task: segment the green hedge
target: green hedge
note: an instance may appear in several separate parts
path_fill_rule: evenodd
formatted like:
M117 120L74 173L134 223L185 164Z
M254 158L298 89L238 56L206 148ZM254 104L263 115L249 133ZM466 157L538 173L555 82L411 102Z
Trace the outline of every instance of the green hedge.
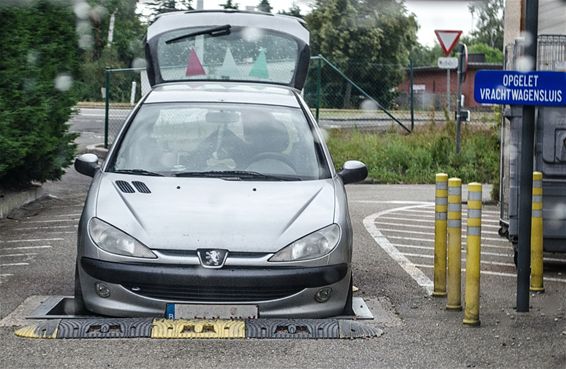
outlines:
M72 142L75 136L69 133L66 123L76 102L73 97L73 90L70 83L77 74L79 65L79 55L75 30L76 21L72 11L72 2L33 1L20 5L0 5L0 43L2 47L0 62L0 180L0 187L8 188L25 186L34 181L43 182L47 180L59 179L64 172L63 168L70 164L74 155L75 146ZM64 77L58 81L63 82L56 87L56 79L59 75Z

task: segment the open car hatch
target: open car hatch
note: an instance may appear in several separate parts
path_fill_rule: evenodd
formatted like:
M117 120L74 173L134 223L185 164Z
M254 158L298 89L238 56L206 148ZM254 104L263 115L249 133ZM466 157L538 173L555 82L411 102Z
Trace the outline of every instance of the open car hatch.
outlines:
M148 77L151 85L167 82L193 80L220 81L242 81L288 85L300 90L304 87L310 55L309 48L309 33L302 20L292 17L262 13L216 10L214 11L197 11L165 13L149 26L146 37L146 53Z

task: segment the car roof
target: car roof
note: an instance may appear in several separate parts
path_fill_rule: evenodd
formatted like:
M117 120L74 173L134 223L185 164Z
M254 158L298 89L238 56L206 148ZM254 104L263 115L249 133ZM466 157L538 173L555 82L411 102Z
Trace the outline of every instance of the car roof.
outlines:
M294 107L299 108L300 106L293 88L275 85L252 83L230 82L196 82L189 82L167 83L154 86L144 103L187 102L210 102L262 104Z

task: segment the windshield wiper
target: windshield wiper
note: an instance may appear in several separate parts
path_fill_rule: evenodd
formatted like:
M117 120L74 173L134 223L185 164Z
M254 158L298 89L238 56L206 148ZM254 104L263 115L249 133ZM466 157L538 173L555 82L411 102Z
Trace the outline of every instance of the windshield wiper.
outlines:
M231 25L227 24L222 26L211 28L193 32L173 38L164 42L167 44L176 43L191 37L195 37L201 35L209 35L212 37L216 37L230 34Z
M301 179L296 176L286 176L265 174L257 172L251 171L245 171L229 170L227 171L214 171L192 172L183 172L174 174L178 177L197 177L218 178L230 180L254 180L277 181L300 181Z
M163 176L163 174L158 173L149 171L142 169L118 169L118 170L111 171L115 173L128 174L142 175L151 176Z

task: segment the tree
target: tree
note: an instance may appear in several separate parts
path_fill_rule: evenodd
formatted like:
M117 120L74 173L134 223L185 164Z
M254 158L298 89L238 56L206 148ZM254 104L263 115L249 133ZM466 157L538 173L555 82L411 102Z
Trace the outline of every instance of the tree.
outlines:
M73 159L75 146L72 142L76 136L68 131L67 123L76 102L73 85L79 71L80 57L77 46L78 40L75 28L76 21L71 7L62 3L45 0L39 0L27 6L0 5L0 41L2 45L2 58L0 58L0 112L0 188L23 187L34 181L42 182L59 179Z
M482 43L498 50L503 50L503 0L483 0L469 5L469 9L472 15L478 14L478 16L474 31L472 31L471 36L473 43Z
M293 2L291 7L287 11L283 10L279 11L278 14L280 14L292 16L300 18L304 18L305 17L301 14L301 10L297 3Z
M104 85L104 71L107 67L116 68L130 68L136 58L143 58L143 38L145 29L136 13L137 0L90 0L84 12L77 12L78 22L77 30L80 36L79 44L83 51L82 75L78 84L78 93L81 100L101 100L100 87ZM113 14L115 18L112 43L108 41L110 20Z
M222 4L219 4L225 9L232 9L237 10L239 8L239 4L237 3L233 3L232 0L226 0L226 3Z
M194 10L191 4L193 0L146 0L144 4L145 4L146 8L150 10L150 14L149 17L150 21L153 21L157 15L164 13L183 10Z
M355 0L318 0L314 9L305 19L311 32L311 47L313 54L320 53L334 63L348 76L382 105L388 105L395 96L394 88L402 81L405 69L408 63L409 52L416 43L417 24L414 16L408 15L403 5L394 0L370 0L353 2ZM347 107L350 103L351 84L347 84L341 93L344 97L343 106Z
M468 46L468 53L480 53L485 55L486 62L491 63L503 63L504 56L502 50L494 48L482 43L476 43Z
M261 0L257 7L257 10L262 12L271 13L272 7L269 2L268 0Z
M421 66L436 66L438 58L444 56L443 52L439 44L437 43L432 47L428 47L418 43L413 48L410 55L414 67Z

